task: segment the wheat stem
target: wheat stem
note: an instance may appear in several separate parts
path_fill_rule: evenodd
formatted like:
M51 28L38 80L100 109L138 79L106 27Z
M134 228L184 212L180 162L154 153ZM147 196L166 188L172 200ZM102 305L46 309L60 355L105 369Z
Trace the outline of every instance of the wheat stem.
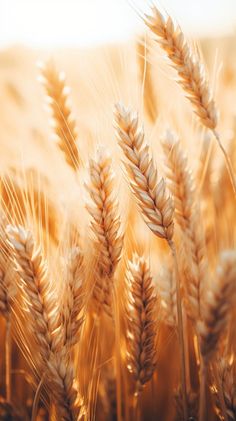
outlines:
M40 397L42 390L42 389L44 385L44 375L42 375L41 379L38 385L34 398L33 402L32 409L31 421L36 421L37 416L38 408Z
M8 316L6 320L6 328L5 347L5 368L6 372L5 376L6 390L6 398L7 402L11 403L11 323L10 316Z
M181 362L181 382L183 401L183 406L184 420L187 421L188 417L187 391L186 378L186 373L185 350L184 332L183 327L183 317L181 303L181 292L179 271L176 250L173 240L169 240L168 243L172 253L174 263L176 279L176 283L177 305L178 331L179 337L180 352Z
M228 172L234 193L235 197L236 195L236 181L234 171L231 160L230 159L221 141L220 137L218 133L214 128L212 131L219 146L224 156L225 161Z
M207 386L207 366L205 358L201 357L200 370L200 395L199 414L199 421L207 421L206 416L206 406L207 398L206 400Z

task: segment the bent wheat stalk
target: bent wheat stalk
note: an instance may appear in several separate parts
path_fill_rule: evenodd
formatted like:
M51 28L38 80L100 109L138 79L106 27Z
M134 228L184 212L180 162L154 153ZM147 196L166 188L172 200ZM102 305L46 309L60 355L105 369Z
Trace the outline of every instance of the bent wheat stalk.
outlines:
M175 246L173 240L174 224L173 220L174 208L172 197L168 195L164 178L158 181L157 173L152 156L150 154L148 146L145 143L143 129L138 127L138 117L136 113L133 114L121 105L117 104L114 111L117 138L120 146L124 153L126 160L124 164L129 178L129 183L134 196L137 201L143 217L147 225L155 235L167 241L171 251L174 263L176 280L178 326L181 362L181 378L183 397L184 417L186 421L188 416L187 399L186 375L183 318L181 304L181 294L179 272Z
M211 130L223 154L235 194L236 196L236 180L232 164L216 130L217 124L217 111L215 103L209 87L209 83L206 76L206 72L198 54L192 50L183 33L180 27L174 23L170 16L164 17L155 6L152 6L152 15L144 15L143 19L145 23L155 35L155 39L168 56L179 77L178 83L186 93L186 94L202 124Z

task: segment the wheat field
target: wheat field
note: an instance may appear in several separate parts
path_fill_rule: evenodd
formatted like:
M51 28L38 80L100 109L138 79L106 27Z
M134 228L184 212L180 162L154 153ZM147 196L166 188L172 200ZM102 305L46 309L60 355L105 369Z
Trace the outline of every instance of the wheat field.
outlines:
M85 49L55 49L54 53L15 46L0 52L1 207L0 218L0 420L111 421L232 421L236 420L236 332L234 323L236 295L236 105L235 101L236 81L235 38L189 40L172 17L153 6L148 15L142 16L147 31L136 40L125 43Z

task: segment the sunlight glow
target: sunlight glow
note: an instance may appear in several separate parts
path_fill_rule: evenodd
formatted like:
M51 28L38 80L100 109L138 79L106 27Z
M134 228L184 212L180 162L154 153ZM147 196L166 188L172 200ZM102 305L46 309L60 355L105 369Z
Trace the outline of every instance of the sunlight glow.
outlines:
M149 2L145 0L0 0L0 45L21 44L38 47L69 46L84 46L124 40L139 32L142 27L142 22L134 9L145 11ZM215 35L219 36L234 32L236 27L236 0L162 0L156 4L166 10L192 35Z

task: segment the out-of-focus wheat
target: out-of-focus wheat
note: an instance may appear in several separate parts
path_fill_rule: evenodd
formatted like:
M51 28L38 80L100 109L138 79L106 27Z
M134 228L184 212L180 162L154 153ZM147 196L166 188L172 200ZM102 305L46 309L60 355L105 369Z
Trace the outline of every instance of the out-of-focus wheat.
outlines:
M71 347L78 343L81 329L84 320L85 314L85 278L84 269L83 256L79 247L73 247L70 252L67 263L68 263L66 274L64 293L63 308L62 313L64 329L65 329L65 346L70 348Z
M49 62L41 66L41 70L42 78L49 101L52 112L54 123L54 130L58 141L58 145L64 154L67 162L75 172L80 166L81 160L76 142L77 140L77 132L75 119L72 116L72 112L70 107L68 104L68 87L66 86L64 74L57 71L53 63Z
M166 159L166 175L169 182L168 186L173 196L175 205L175 217L177 222L181 228L184 247L184 265L183 269L186 277L187 301L190 315L196 322L199 318L201 313L201 301L202 291L206 283L207 267L205 246L199 215L201 210L196 208L196 194L193 179L188 167L187 158L182 149L179 140L176 139L171 132L167 132L163 139L162 144Z

